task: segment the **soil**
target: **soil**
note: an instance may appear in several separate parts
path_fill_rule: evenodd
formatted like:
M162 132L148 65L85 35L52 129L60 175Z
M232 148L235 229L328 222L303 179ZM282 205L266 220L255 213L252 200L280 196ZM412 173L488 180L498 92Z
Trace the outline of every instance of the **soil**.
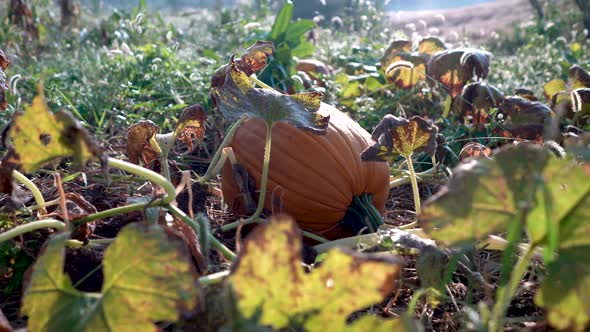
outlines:
M499 0L458 8L438 10L420 11L391 12L387 15L391 17L392 26L394 30L400 29L410 37L414 32L423 35L432 35L441 37L448 42L458 42L468 38L471 43L480 44L494 37L499 33L510 33L516 24L520 24L534 18L535 12L528 0Z

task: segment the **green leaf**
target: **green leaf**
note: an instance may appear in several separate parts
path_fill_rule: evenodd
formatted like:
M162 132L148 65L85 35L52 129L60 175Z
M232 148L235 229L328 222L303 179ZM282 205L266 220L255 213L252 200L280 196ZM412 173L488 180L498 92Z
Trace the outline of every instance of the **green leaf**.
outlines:
M550 221L557 225L560 246L590 244L587 234L590 229L587 222L590 216L590 182L585 180L590 176L590 165L577 163L566 159L559 159L546 149L533 144L520 144L515 147L508 147L501 150L490 160L470 160L457 166L449 184L429 201L420 219L425 231L443 245L450 246L482 239L492 233L505 232L510 222L516 219L526 221L527 233L535 244L543 246L548 243L548 232L546 218L547 194L551 203ZM542 186L547 190L544 194Z
M316 49L314 45L310 42L306 41L300 43L295 47L290 50L291 56L297 57L301 58L313 55L314 54Z
M361 85L360 81L356 80L357 81L349 81L344 87L341 91L341 93L340 97L344 99L347 99L356 98L360 96L362 92L361 89Z
M558 225L560 247L579 245L590 245L590 226L588 222L590 218L590 181L585 180L590 177L590 164L586 163L580 164L566 160L560 160L556 158L552 158L543 172L543 179L545 186L550 194L551 208L551 222ZM547 204L540 191L537 195L540 207L531 211L527 220L528 234L535 243L546 244L548 232L545 222L539 222L545 219L545 212L543 206Z
M73 288L70 279L64 272L64 245L69 234L59 234L49 240L45 250L33 267L31 283L26 289L23 302L23 313L29 317L28 329L34 331L155 331L159 330L152 322L160 321L173 322L178 319L179 310L192 310L196 307L197 295L195 284L197 278L192 263L184 245L172 239L157 224L148 228L142 224L134 223L125 227L106 251L103 261L104 271L104 280L101 293L84 293Z
M237 120L245 113L252 118L263 118L269 125L279 121L284 121L296 127L305 129L313 133L324 134L329 122L329 116L323 116L318 113L323 95L317 92L303 93L291 95L283 94L273 89L254 88L253 84L247 75L237 67L232 57L228 74L223 86L212 88L211 92L214 102L227 120L233 122Z
M362 161L395 161L400 155L409 158L413 153L423 151L429 154L434 153L437 145L436 141L437 127L428 121L418 116L407 119L387 114L381 121L372 133L372 138L376 143L362 152L361 157Z
M447 186L427 202L420 219L421 224L426 232L436 241L446 246L452 246L467 243L482 239L493 233L506 231L510 222L519 217L519 213L523 213L523 209L533 209L536 205L534 199L538 181L550 155L548 151L539 147L526 144L522 144L517 146L501 150L492 160L472 159L459 165L453 172L453 176Z
M279 38L286 33L292 18L293 12L293 5L291 0L287 0L277 15L274 22L270 35L270 39L277 44L283 40Z
M104 161L104 152L98 143L88 132L70 113L63 111L52 113L44 99L42 84L38 86L38 94L33 100L32 105L25 108L25 112L16 114L9 126L7 138L8 138L9 149L3 159L0 168L0 190L10 194L12 190L11 180L12 176L12 170L19 170L25 172L34 172L44 165L59 158L72 157L75 165L81 167L94 158Z
M588 258L588 252L590 252L590 245L570 247L560 251L558 259L547 266L548 276L543 282L535 297L535 303L548 311L547 318L551 325L558 330L578 331L579 332L586 331L590 321L590 261ZM587 224L589 219L585 219ZM590 237L587 232L586 237Z
M545 96L549 101L552 100L553 96L560 92L564 91L568 88L566 86L566 82L560 79L554 79L546 83L543 87Z
M294 45L300 43L301 39L305 36L305 34L317 26L312 20L305 19L301 19L289 25L286 31L285 42L289 43Z
M348 314L380 301L393 290L395 281L400 271L400 266L393 261L373 258L367 255L349 254L336 249L329 252L322 265L310 273L305 273L301 265L301 235L293 219L284 216L272 219L268 225L259 226L248 239L230 277L230 281L237 296L239 309L247 319L259 313L261 325L270 325L277 329L289 327L298 327L310 331L343 331L346 327Z

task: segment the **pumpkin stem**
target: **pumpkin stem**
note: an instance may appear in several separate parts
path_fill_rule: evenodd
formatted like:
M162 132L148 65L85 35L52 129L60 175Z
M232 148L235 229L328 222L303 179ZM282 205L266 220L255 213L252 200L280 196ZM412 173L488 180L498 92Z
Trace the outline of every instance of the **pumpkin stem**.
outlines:
M258 204L256 209L253 215L243 221L244 224L246 224L257 221L263 210L264 206L267 189L267 185L268 179L270 158L271 144L272 124L265 122L266 126L266 141L265 145L263 165L261 179L260 191Z
M380 226L384 224L382 216L373 204L373 194L369 193L364 193L359 196L354 196L351 204L341 222L342 223L350 227L354 233L358 234L364 231L368 231L370 234L376 232Z
M222 156L223 149L229 145L233 137L237 130L241 125L248 117L245 113L233 125L226 134L221 144L214 155L210 162L210 164L206 172L202 177L198 178L197 182L200 184L204 184L212 178L215 174L214 170L219 163Z

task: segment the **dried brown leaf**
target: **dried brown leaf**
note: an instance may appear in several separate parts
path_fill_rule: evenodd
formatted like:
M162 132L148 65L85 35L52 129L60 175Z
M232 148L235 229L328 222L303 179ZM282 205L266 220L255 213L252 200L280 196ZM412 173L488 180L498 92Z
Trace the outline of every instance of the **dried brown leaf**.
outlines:
M91 214L97 213L97 209L81 195L79 193L71 192L65 194L65 200L68 218L72 222L85 217ZM78 226L72 231L72 238L86 243L88 239L95 229L95 221L85 223ZM60 205L56 211L56 212L61 219L65 221L65 216Z
M149 165L152 161L157 159L159 154L151 145L150 142L153 136L160 132L160 128L155 123L149 120L143 120L129 127L127 134L127 153L131 162L138 165L140 156L145 166Z
M176 137L188 146L190 151L194 150L193 143L194 140L202 140L205 134L205 122L207 119L207 115L204 109L199 105L195 104L185 109L178 121L175 132Z
M475 142L470 142L464 146L460 152L459 157L460 160L463 161L469 158L479 158L481 157L489 159L493 151L488 147L479 143Z

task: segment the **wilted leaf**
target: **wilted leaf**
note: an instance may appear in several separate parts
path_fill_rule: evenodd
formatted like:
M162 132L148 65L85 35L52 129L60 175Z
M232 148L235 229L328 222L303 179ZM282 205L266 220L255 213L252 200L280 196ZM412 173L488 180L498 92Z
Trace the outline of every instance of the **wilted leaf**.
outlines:
M436 147L436 135L438 131L437 127L428 121L418 116L414 116L408 120L404 118L398 117L388 114L381 121L372 133L372 138L376 143L362 152L361 157L362 161L395 161L400 155L408 158L415 152L419 152L423 151L429 154L435 153Z
M5 55L1 49L0 52L0 110L5 110L7 106L7 103L5 95L5 91L8 90L8 86L6 80L7 78L5 72L4 72L10 63L10 61Z
M549 152L539 147L521 144L516 147L503 149L491 160L470 160L459 165L453 172L453 176L447 186L427 202L420 219L425 231L438 242L447 246L451 246L484 238L491 233L504 231L508 223L518 216L521 207L534 207L535 202L531 201L537 186L536 182L550 156Z
M262 325L271 325L276 329L288 327L302 327L310 331L342 331L346 328L346 316L355 311L379 302L394 289L396 277L400 271L400 266L392 261L372 258L366 255L348 254L338 250L330 251L320 267L306 275L301 265L301 235L292 219L285 217L273 218L268 225L259 226L246 242L241 255L229 279L238 298L238 307L246 319L258 314Z
M207 273L207 266L208 261L201 250L201 243L199 242L199 238L194 229L190 227L187 223L175 217L171 225L165 228L166 232L175 237L176 237L185 243L191 254L193 262L199 274Z
M559 244L562 248L577 245L590 245L590 226L588 222L590 218L590 181L586 180L590 178L590 164L586 163L580 164L565 160L552 159L543 172L544 185L551 194L550 202L545 201L542 195L538 194L539 205L551 205L551 222L559 225ZM535 243L544 243L547 239L548 234L547 223L538 220L546 221L547 212L542 207L531 210L527 222L528 234Z
M58 234L49 241L45 250L33 267L31 282L26 289L23 304L23 313L29 317L28 330L36 331L159 331L153 322L160 321L172 322L178 320L179 310L192 310L196 305L197 295L195 285L196 277L189 259L181 244L168 238L158 225L147 228L143 225L135 223L125 227L106 251L103 262L104 281L101 293L84 293L73 288L70 279L64 272L64 244L68 234Z
M590 88L580 88L574 90L571 92L572 106L572 111L575 113L581 113L585 116L590 114Z
M52 114L44 99L42 87L39 85L39 91L31 106L26 107L25 112L16 114L9 127L7 136L9 149L3 159L0 168L0 183L3 191L9 194L12 190L11 181L12 173L14 169L26 172L33 172L49 162L59 158L72 157L75 165L80 168L92 159L99 159L105 165L105 158L103 150L95 140L70 113L63 111Z
M447 48L443 41L436 37L429 37L421 39L418 45L418 53L422 53L425 54L432 55L440 51L443 51L447 49Z
M543 103L532 101L516 96L512 96L504 99L499 106L499 113L503 118L499 120L500 126L495 129L494 133L504 137L517 138L542 142L550 133L555 115L551 109Z
M212 88L211 92L215 103L225 118L230 122L237 121L244 113L253 118L263 118L269 125L282 120L296 127L304 129L316 134L324 134L329 122L329 116L323 116L316 112L321 104L322 94L315 92L287 95L271 89L254 88L252 83L246 74L237 67L232 57L230 64L230 69L223 86Z
M571 117L576 113L580 112L585 116L590 115L590 74L578 65L574 65L569 68L568 73L569 78L567 83L562 80L555 79L545 84L544 89L546 98L551 101L551 107L558 115L563 116Z
M399 57L405 60L400 60L390 64L385 70L386 76L388 80L395 83L395 85L403 89L408 89L413 87L420 81L426 81L426 60L422 57L409 54L404 54Z
M174 136L176 137L188 146L191 152L193 149L193 140L202 140L205 134L205 122L207 119L207 115L204 109L199 105L193 105L185 109L184 109L177 123Z
M425 230L436 240L450 246L483 238L491 233L506 231L507 224L524 213L528 232L533 242L541 244L548 242L548 227L545 207L551 204L551 223L558 224L560 243L581 243L576 236L583 227L589 215L586 207L589 203L590 182L585 180L590 176L590 166L577 164L569 160L558 159L550 152L542 147L530 144L520 144L515 147L506 147L496 154L492 160L482 159L469 161L461 164L454 170L452 178L448 185L429 201L420 219ZM545 201L542 190L543 186L549 194L550 202Z
M404 40L397 40L392 42L386 51L384 56L381 61L381 65L389 81L394 82L399 88L408 89L416 85L418 81L425 81L427 72L426 65L431 55L446 48L443 42L439 39L435 37L430 37L420 41L417 52L411 52L411 42Z
M248 76L249 76L265 67L270 56L274 53L275 49L272 42L264 41L257 41L256 43L248 48L240 58L235 60L236 66ZM223 86L225 82L229 67L229 65L225 64L214 72L211 81L211 88Z
M491 53L481 50L469 48L460 48L439 52L432 56L427 64L427 72L429 77L442 84L449 90L453 98L460 94L464 86L467 82L475 77L479 79L484 79L488 76Z
M97 213L97 209L82 196L78 193L73 192L65 194L65 200L68 218L70 222L76 221L78 219L83 218L91 214ZM71 238L84 242L86 242L95 229L95 222L88 222L80 225L76 226L72 233ZM65 215L60 205L56 211L57 215L63 220L65 220Z
M395 40L390 44L381 60L381 65L383 69L387 68L391 64L398 61L403 60L399 56L400 53L410 53L412 48L412 42L405 40Z
M479 125L489 123L489 118L490 110L497 107L502 101L504 97L503 93L495 87L483 82L474 82L465 86L462 91L461 96L458 100L460 115L465 119L470 119L470 124Z
M517 96L518 96L531 101L538 101L538 98L537 98L532 90L524 88L519 88L514 91L514 95Z
M548 274L541 286L535 297L536 304L548 311L547 317L551 325L558 330L579 331L579 332L586 331L590 320L590 260L588 260L589 245L567 248L559 251L559 258L547 266ZM586 234L587 238L590 234Z
M254 45L250 46L240 58L236 60L237 67L247 75L249 76L258 71L262 69L266 66L268 58L274 53L275 49L273 43L269 41L257 41Z
M464 146L460 152L459 157L460 160L463 161L469 158L479 158L481 157L489 159L493 151L488 147L476 142L470 142Z
M568 72L569 80L571 85L571 89L573 90L581 88L590 88L590 74L583 69L583 68L578 65L574 65L569 68Z
M4 53L1 49L0 51L0 70L4 71L7 68L11 61L10 60Z
M127 134L127 154L131 162L138 165L140 156L145 166L150 164L153 160L157 159L159 154L150 143L153 138L160 130L159 126L150 120L143 120L129 127Z
M547 83L543 86L544 92L544 94L547 99L548 100L552 100L554 95L567 89L566 84L566 82L560 79L553 79Z

